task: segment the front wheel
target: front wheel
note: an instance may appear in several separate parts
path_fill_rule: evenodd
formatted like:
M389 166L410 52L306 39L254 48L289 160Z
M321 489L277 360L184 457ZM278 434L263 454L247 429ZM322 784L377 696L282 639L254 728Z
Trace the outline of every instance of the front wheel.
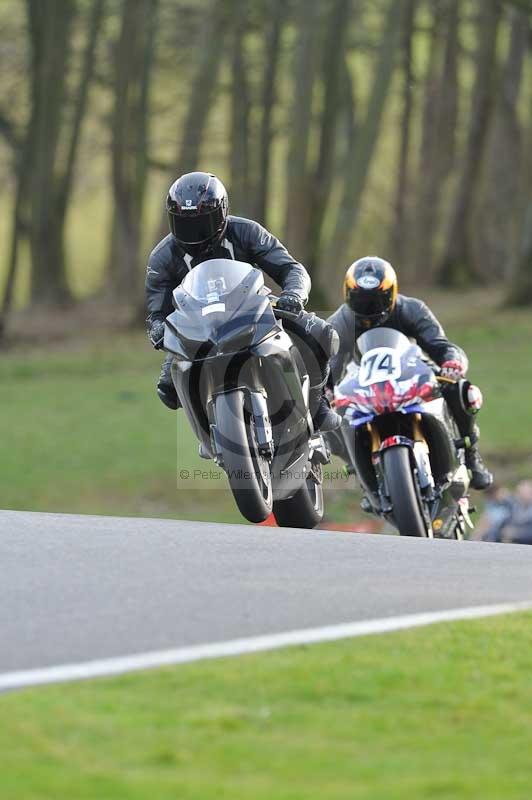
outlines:
M427 537L428 533L416 486L411 464L409 451L407 447L396 446L384 451L383 456L383 468L392 508L393 519L401 536Z
M218 395L215 402L215 416L218 439L222 449L223 466L228 478L230 487L240 512L249 522L263 522L272 511L273 499L269 462L259 451L256 438L254 417L245 409L245 400L243 391L236 390L225 394Z
M287 527L311 529L316 527L322 520L324 511L322 472L320 465L313 465L311 472L299 490L290 498L274 502L273 511L277 524L282 527Z

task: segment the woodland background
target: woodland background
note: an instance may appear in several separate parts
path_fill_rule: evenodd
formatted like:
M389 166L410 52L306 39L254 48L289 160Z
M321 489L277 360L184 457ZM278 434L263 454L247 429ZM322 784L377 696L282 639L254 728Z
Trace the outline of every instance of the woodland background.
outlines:
M90 298L123 308L137 320L143 316L143 272L149 251L167 230L163 207L166 190L178 174L198 168L217 173L228 186L232 213L256 218L275 232L312 273L314 306L331 307L339 300L342 275L353 259L369 252L382 254L396 264L402 284L409 288L503 285L507 301L532 303L532 7L529 0L105 0L2 0L0 7L0 251L1 328L5 334L10 310L25 307L62 309Z
M482 451L497 480L511 486L532 474L532 429L530 425L532 304L532 2L521 0L0 0L0 507L241 521L225 483L205 480L175 486L180 467L202 467L195 439L183 416L163 408L154 390L162 356L152 350L144 333L144 272L149 252L168 229L164 209L167 188L179 174L198 168L216 173L228 186L232 212L258 219L280 237L313 274L310 307L325 316L342 302L342 281L347 265L364 254L380 254L396 265L402 291L426 298L453 339L465 348L470 358L470 379L481 386L486 401L481 415ZM356 488L340 479L328 482L325 525L362 526Z

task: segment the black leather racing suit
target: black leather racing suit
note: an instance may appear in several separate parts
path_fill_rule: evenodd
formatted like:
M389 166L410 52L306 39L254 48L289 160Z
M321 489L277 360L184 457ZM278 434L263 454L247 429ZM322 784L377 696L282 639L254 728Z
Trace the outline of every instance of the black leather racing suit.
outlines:
M399 294L394 308L389 318L380 326L397 330L414 340L431 359L440 366L447 360L460 361L464 366L464 373L468 367L468 358L461 348L448 340L442 326L427 305L421 300ZM334 384L339 383L347 365L355 356L355 340L368 329L359 323L350 307L345 302L328 320L337 332L340 340L338 353L331 358L331 377ZM478 430L472 414L467 412L466 397L468 382L461 382L446 386L443 393L456 422L461 436L468 437L473 443L478 437Z
M311 285L310 278L305 268L291 256L282 243L256 221L229 215L223 241L195 256L185 252L171 233L154 248L149 258L146 277L147 324L149 329L157 320L163 321L173 310L172 292L182 281L190 269L207 259L218 258L228 258L250 263L260 268L286 292L299 296L303 302L307 301ZM300 350L309 374L311 386L316 387L323 385L328 376L332 340L336 339L333 329L328 323L312 314L302 312L295 321L283 321L283 325L291 335ZM159 384L173 387L171 376L172 356L167 356L163 364Z

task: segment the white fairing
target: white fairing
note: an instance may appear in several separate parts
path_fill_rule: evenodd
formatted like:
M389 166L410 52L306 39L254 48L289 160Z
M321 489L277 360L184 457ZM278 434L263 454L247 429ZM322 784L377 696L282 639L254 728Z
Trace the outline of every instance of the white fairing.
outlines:
M445 401L443 397L440 397L427 402L424 405L424 412L435 416L440 419L444 419L445 415Z
M379 347L371 350L364 354L361 359L359 381L360 385L364 387L376 383L400 378L402 372L400 355L395 349L387 347Z

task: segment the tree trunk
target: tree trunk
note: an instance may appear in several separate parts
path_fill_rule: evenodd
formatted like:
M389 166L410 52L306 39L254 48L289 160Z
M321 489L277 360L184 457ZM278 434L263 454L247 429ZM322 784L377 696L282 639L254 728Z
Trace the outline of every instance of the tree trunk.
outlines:
M271 14L271 23L266 43L265 54L266 59L262 90L262 115L260 127L258 160L259 168L256 184L256 215L258 220L267 227L269 194L270 168L273 139L273 115L276 99L276 84L286 6L285 0L275 0Z
M194 51L198 60L198 70L193 78L187 110L182 128L183 133L178 146L175 162L175 169L169 176L168 183L169 187L179 175L196 170L198 166L201 147L217 83L220 64L222 59L224 38L229 21L229 17L227 0L213 0L206 14L207 19L202 34L202 40ZM163 238L168 232L167 211L163 211L156 233L156 238Z
M234 213L245 216L249 216L253 213L249 182L249 116L250 104L245 51L245 36L248 20L245 7L236 8L233 24L233 31L231 61L231 137L230 160L230 188L231 206Z
M49 0L46 5L38 0L27 0L27 4L32 48L32 108L30 124L34 133L34 144L32 156L32 180L37 189L31 195L30 238L32 269L32 303L52 305L68 302L71 298L67 283L62 229L58 229L57 156L63 113L66 85L66 76L70 53L70 33L75 7L71 0Z
M308 198L311 182L308 163L310 134L312 119L312 109L317 60L320 10L319 0L298 0L296 27L299 35L295 48L293 75L293 100L286 171L287 187L286 195L287 201L285 233L285 241L296 258L302 258L306 248L310 219Z
M515 270L512 281L511 287L506 300L506 305L516 307L532 305L532 200L528 206L525 217L522 234L522 243L520 255L515 266Z
M87 109L89 93L94 71L96 46L101 25L106 0L93 0L89 22L87 39L80 78L75 95L76 100L74 110L73 119L64 171L58 176L58 209L61 225L64 226L66 214L71 194L76 160L83 123Z
M338 128L337 144L335 149L334 180L343 179L346 166L354 151L359 130L357 101L354 80L347 58L346 52L342 69L341 79L342 101L342 106Z
M109 265L111 297L134 307L141 292L141 278L139 256L148 156L149 91L152 69L158 0L124 0L122 8L122 25L115 58L115 102L113 118L112 157L112 182L114 206Z
M524 185L522 139L517 107L529 32L528 14L514 10L511 14L511 25L509 45L505 63L502 72L501 84L496 106L494 123L488 139L483 179L482 199L475 217L475 230L479 232L475 238L475 252L476 272L482 271L493 280L508 277L513 254L519 249L520 235L518 221L523 213L522 202Z
M472 207L481 167L491 114L496 74L496 46L501 7L498 0L479 0L479 43L476 59L476 72L472 98L472 108L461 174L450 217L445 246L438 273L439 284L443 286L455 286L466 285L474 279L474 268L472 255L470 225L472 217Z
M24 216L24 212L27 211L27 196L30 177L29 160L31 133L29 129L26 134L26 145L19 156L17 172L17 184L14 208L7 266L7 274L0 312L0 342L5 340L10 313L12 308L17 268L19 263L19 244L27 230L27 220Z
M343 80L345 65L345 51L350 9L350 0L335 0L330 7L326 36L323 51L322 67L324 100L321 119L318 160L307 202L310 202L310 217L305 249L302 254L307 267L314 273L320 258L319 254L323 224L333 181L337 125L343 99Z
M458 75L458 42L459 8L458 0L439 0L434 9L433 23L430 41L430 56L426 79L422 127L422 134L416 191L415 216L412 227L412 261L413 268L409 277L426 281L434 271L436 237L443 189L454 162L457 121Z
M394 206L394 219L390 236L389 251L398 264L406 263L408 239L407 215L409 188L409 163L412 113L413 105L413 86L414 78L412 66L412 44L416 6L417 0L406 0L406 7L401 35L402 73L403 84L402 99L403 106L401 115L397 182Z
M30 212L29 225L32 271L32 303L37 304L52 305L69 303L72 298L67 282L64 237L66 216L70 199L75 165L82 125L85 116L94 65L94 52L102 18L105 0L93 0L90 12L88 31L79 83L76 88L71 127L67 132L64 124L67 101L67 84L72 34L71 30L76 8L75 0L49 0L46 6L39 0L27 0L32 58L31 81L31 112L29 126L31 137L28 160L31 166L32 180L38 189L30 194ZM16 235L12 247L12 271L16 270Z
M405 8L405 0L390 0L386 15L377 64L365 119L358 132L356 149L350 156L344 171L344 184L331 243L327 253L329 263L334 263L338 276L343 275L348 247L360 212L361 200L378 136L380 124L395 64L395 54Z

